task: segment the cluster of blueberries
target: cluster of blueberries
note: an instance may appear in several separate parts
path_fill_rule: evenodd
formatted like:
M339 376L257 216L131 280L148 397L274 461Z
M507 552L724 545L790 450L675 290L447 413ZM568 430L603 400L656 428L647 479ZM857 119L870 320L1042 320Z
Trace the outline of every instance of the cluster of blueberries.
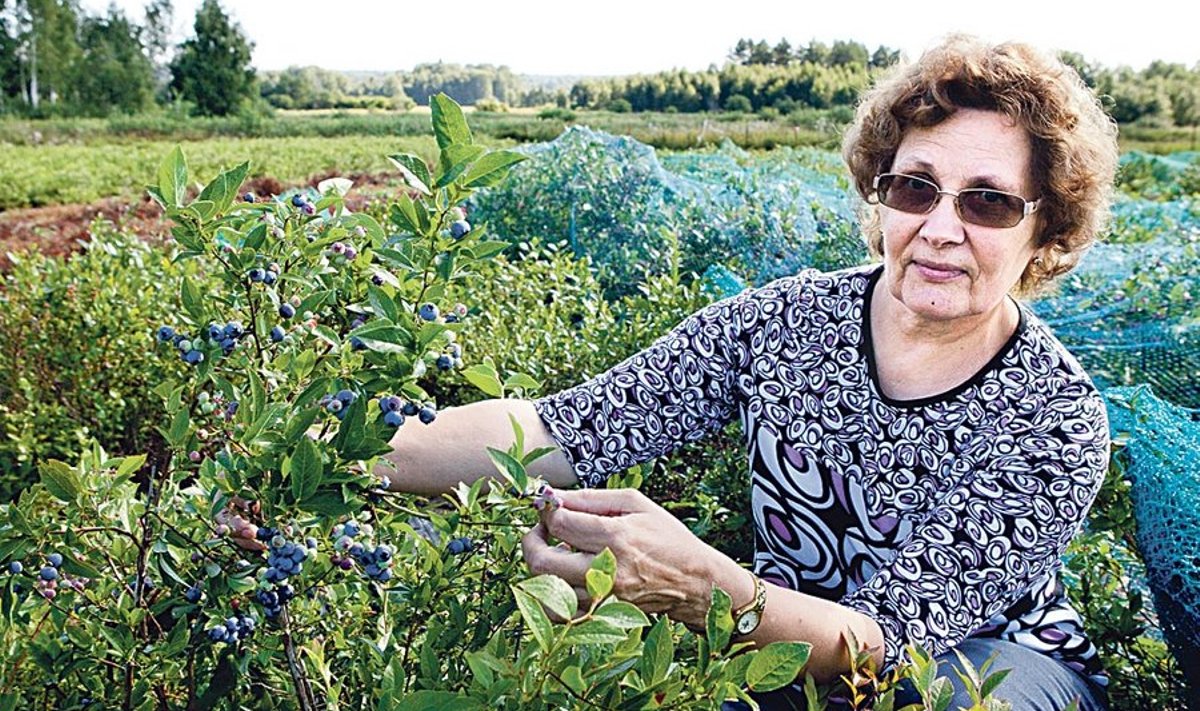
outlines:
M226 619L223 625L209 629L206 634L211 642L223 642L227 644L233 644L239 641L247 639L251 636L255 628L255 622L252 617L245 615L236 615Z
M468 537L458 537L450 541L447 546L447 551L453 555L461 555L469 552L474 549L474 542Z
M464 364L461 355L461 346L456 343L451 343L448 348L448 352L440 354L436 362L436 367L440 370L447 371L456 368L461 368Z
M248 280L252 283L262 283L268 286L275 284L279 277L280 268L277 263L271 262L265 269L261 267L255 267L249 270L247 274Z
M378 402L384 423L392 427L400 427L405 422L405 418L415 416L424 424L430 424L436 419L437 411L431 403L420 405L411 401L405 401L394 395L383 395L378 398Z
M233 320L223 326L216 323L209 324L208 329L195 337L189 338L183 334L175 332L174 328L168 325L161 325L156 334L159 342L171 342L179 351L183 360L192 365L196 365L204 361L205 355L203 350L199 347L201 339L206 339L210 342L221 346L224 355L230 355L238 344L239 339L246 335L242 324Z
M295 597L295 592L291 585L285 584L277 586L274 590L264 589L260 589L256 594L256 598L263 607L267 617L271 619L278 617L282 610L282 606L291 600Z
M275 529L268 527L260 527L256 535L259 540L269 541L268 566L264 575L264 580L269 583L282 583L290 576L299 574L302 570L303 561L308 557L308 551L305 547L290 541ZM308 548L316 548L316 540L311 539L307 542Z
M392 549L386 545L378 545L371 549L353 539L361 533L367 532L355 521L351 520L334 527L332 534L335 540L335 550L347 552L348 557L337 557L336 562L342 570L350 570L355 562L362 566L364 574L372 580L386 583L391 579Z
M341 258L347 261L354 261L357 256L357 252L354 246L338 241L331 243L326 254L332 258L337 259Z
M347 389L344 389L332 396L324 394L318 403L328 411L336 416L340 420L344 419L346 411L349 407L357 398L357 394Z
M316 210L314 205L309 200L307 196L302 193L297 193L292 196L291 201L292 205L300 210L305 214L310 216L315 214Z

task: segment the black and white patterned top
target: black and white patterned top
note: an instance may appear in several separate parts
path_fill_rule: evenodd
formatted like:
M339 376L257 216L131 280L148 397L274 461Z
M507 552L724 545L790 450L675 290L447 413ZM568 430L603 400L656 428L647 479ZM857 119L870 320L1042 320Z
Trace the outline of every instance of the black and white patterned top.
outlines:
M752 474L752 506L756 529L755 569L766 581L844 604L873 618L884 631L886 667L900 661L904 645L919 643L936 656L969 636L997 636L1049 655L1099 684L1107 684L1096 653L1059 585L1060 556L1080 527L1105 475L1110 447L1104 405L1087 375L1039 319L1022 306L1019 327L1000 352L969 381L939 396L900 402L882 394L876 378L869 325L870 290L883 271L876 265L829 273L806 271L706 306L640 353L586 382L535 402L535 408L564 451L582 485L599 486L610 476L742 418Z

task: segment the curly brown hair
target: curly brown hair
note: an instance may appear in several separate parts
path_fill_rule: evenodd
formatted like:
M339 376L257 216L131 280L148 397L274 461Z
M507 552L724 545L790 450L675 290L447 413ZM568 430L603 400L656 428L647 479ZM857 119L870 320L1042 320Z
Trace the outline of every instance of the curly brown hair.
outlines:
M1042 201L1036 214L1035 244L1042 258L1026 267L1015 290L1030 294L1054 278L1073 269L1107 223L1118 157L1116 125L1074 70L1056 58L1019 42L992 46L967 35L951 35L940 45L925 52L917 62L900 66L865 93L843 141L843 154L860 195L870 203L874 175L889 170L905 132L911 127L927 128L943 122L960 108L998 111L1016 121L1031 136L1033 183ZM877 208L870 206L864 212L864 229L870 251L878 257L882 255L882 237Z

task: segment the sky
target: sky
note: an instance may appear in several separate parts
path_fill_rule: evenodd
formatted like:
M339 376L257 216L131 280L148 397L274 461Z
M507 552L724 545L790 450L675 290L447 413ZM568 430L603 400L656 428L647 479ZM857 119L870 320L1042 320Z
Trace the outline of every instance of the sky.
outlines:
M1019 40L1052 50L1072 50L1109 67L1124 65L1140 69L1156 58L1192 66L1200 62L1200 4L1192 0L1140 0L1120 3L1121 11L1101 10L1101 1L1035 0L884 2L877 0L823 0L819 2L764 0L612 0L584 3L561 0L444 0L371 2L364 0L222 0L222 5L254 43L253 65L261 71L308 65L337 70L407 70L426 62L506 65L520 75L614 75L653 72L677 68L696 70L723 63L738 38L764 39L773 45L784 37L795 47L816 39L828 44L837 39L856 40L873 49L882 44L914 57L949 32L967 32L994 41ZM176 40L189 36L198 0L174 0ZM112 0L132 21L142 21L145 0ZM111 0L84 0L82 6L91 13L103 13Z

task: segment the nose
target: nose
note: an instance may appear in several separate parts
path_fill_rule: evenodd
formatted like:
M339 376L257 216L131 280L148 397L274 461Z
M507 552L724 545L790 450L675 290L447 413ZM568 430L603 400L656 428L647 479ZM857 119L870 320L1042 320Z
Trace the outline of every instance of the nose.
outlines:
M918 233L920 237L926 240L936 247L961 242L965 239L965 226L957 212L954 197L947 195L941 195L933 210L924 215L925 219Z

